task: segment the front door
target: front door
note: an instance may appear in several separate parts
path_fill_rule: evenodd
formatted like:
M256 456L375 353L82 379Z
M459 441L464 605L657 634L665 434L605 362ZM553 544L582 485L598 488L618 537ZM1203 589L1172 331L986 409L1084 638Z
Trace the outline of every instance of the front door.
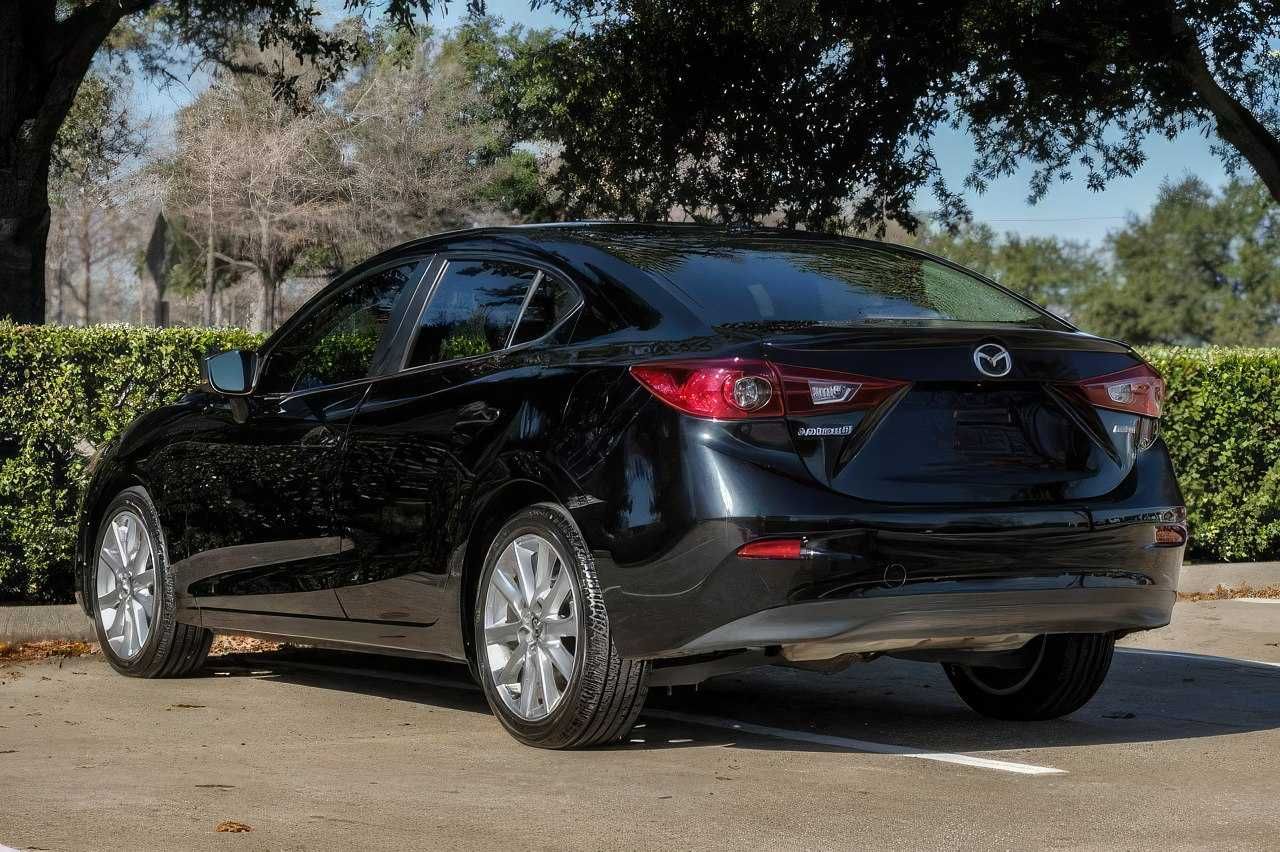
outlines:
M186 558L174 565L181 587L207 613L230 612L343 618L336 592L343 552L350 549L332 522L334 489L344 450L348 427L368 389L370 377L380 370L388 343L425 264L412 260L381 269L341 285L302 311L264 346L263 361L245 416L223 399L213 398L204 412L193 420L187 438L172 447L188 469L169 473L168 480L185 479L192 494L186 504Z

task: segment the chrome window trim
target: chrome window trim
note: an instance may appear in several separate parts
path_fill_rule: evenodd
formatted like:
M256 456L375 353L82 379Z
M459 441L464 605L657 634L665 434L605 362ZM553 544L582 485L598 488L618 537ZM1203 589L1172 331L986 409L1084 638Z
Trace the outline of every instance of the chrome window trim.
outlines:
M401 369L389 375L401 375L412 374L444 366L470 362L502 353L517 351L542 342L553 335L566 323L575 316L585 303L581 290L560 274L548 269L536 262L521 257L498 252L468 251L451 256L443 253L441 267L415 321L416 330L406 342L401 361ZM436 293L451 262L467 260L497 260L529 268L537 273L526 294L519 313L507 338L508 345L482 354L461 357L424 365L406 366L414 349L421 326L421 320ZM542 335L537 338L514 345L510 343L535 289L545 279L552 279L567 287L577 298L574 305Z
M536 275L528 288L511 329L508 334L502 350L510 349L517 330L526 310L538 288L546 276L542 270L535 267Z
M279 346L280 334L291 326L297 325L335 299L371 276L386 270L411 263L417 268L421 267L421 273L404 286L410 294L410 301L435 262L436 254L430 253L393 259L362 272L337 286L304 313L296 312L269 337L266 346L255 353L258 357L252 384L256 388L264 373L269 360ZM309 388L305 390L259 394L253 391L246 395L265 401L284 401L318 392L353 387L377 377L380 373L370 373L362 377L338 383ZM406 311L396 329L388 331L384 340L380 340L378 348L395 340L395 336L409 317ZM376 365L371 362L370 369Z

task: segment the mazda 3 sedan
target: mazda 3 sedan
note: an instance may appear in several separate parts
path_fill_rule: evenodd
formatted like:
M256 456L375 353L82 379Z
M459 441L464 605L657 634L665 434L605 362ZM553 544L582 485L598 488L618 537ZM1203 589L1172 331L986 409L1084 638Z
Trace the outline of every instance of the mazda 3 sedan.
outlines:
M94 459L79 532L77 589L110 663L127 676L182 676L201 668L215 630L248 633L324 646L456 661L470 666L499 721L521 742L554 749L609 743L629 731L651 686L685 684L753 666L781 665L831 671L885 655L940 663L963 700L979 713L1004 719L1047 719L1075 711L1100 688L1118 637L1168 623L1187 534L1184 505L1159 430L1164 381L1129 346L1088 335L999 285L933 255L882 243L765 229L588 223L470 230L421 239L381 254L334 280L254 352L225 352L206 359L202 388L140 418Z

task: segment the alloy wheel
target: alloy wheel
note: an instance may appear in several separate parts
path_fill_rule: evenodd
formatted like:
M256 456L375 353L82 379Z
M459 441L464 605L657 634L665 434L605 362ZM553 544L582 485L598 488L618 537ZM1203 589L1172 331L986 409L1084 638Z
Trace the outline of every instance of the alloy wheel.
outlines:
M536 721L547 717L562 700L574 678L580 625L577 595L569 562L556 544L537 534L525 534L513 540L502 552L489 576L484 602L484 640L489 676L504 705L523 720Z
M134 510L122 509L109 520L100 548L96 578L97 612L100 623L112 651L118 659L129 660L140 654L151 633L156 613L156 575L154 555L144 522Z

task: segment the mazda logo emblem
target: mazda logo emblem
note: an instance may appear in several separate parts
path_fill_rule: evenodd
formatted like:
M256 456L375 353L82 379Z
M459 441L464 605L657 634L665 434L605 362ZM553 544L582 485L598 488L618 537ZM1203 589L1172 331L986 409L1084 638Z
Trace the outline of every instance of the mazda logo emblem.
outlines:
M994 343L987 343L979 346L974 350L973 361L978 371L987 376L997 378L1008 375L1012 368L1012 361L1010 353L1001 345Z

